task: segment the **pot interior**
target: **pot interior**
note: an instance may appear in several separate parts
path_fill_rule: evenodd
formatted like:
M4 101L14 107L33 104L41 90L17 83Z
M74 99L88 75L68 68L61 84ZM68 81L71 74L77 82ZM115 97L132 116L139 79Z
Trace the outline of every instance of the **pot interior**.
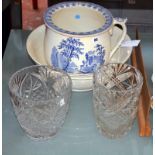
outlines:
M88 8L80 6L75 6L77 7L67 8L60 9L54 12L55 13L51 15L51 19L54 24L55 25L60 28L64 30L70 31L73 32L87 32L95 30L100 28L105 24L106 20L104 16L98 11L94 9L90 8Z

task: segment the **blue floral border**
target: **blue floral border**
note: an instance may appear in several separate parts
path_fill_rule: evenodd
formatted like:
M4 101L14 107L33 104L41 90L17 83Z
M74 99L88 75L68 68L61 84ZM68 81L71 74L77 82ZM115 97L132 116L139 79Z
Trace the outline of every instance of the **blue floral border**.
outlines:
M50 28L52 28L60 32L73 35L90 35L102 32L106 30L112 23L113 21L113 17L111 13L105 8L99 5L93 3L87 2L61 2L63 3L59 3L50 7L45 11L44 16L44 21L46 25ZM99 12L104 16L106 20L105 24L101 27L95 30L87 32L73 32L65 30L59 27L54 24L51 17L53 13L54 13L58 10L64 8L70 7L74 7L78 5L79 6L81 6L89 8L94 9Z

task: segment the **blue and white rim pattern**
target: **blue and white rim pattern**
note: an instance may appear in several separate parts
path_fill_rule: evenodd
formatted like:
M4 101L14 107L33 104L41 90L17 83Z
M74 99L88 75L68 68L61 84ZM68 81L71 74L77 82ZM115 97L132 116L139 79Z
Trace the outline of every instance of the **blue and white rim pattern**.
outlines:
M52 28L57 31L63 33L73 35L90 35L102 32L106 30L111 26L113 21L113 17L111 13L105 8L99 5L93 3L87 2L79 2L75 1L77 2L65 2L59 3L48 8L44 14L44 21L46 25L50 28ZM64 8L75 7L77 6L80 6L88 8L93 9L101 13L105 19L106 20L104 24L105 25L101 25L103 26L95 30L87 32L73 32L66 30L63 29L54 24L51 17L52 17L52 13L53 14L57 11Z

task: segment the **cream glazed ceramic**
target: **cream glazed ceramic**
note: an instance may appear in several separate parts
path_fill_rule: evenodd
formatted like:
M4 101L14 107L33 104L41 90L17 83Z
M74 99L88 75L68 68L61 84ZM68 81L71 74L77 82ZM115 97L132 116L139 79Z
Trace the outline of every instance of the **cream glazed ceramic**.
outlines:
M43 45L45 33L45 25L42 25L40 26L31 32L27 39L26 45L27 51L31 59L37 64L43 65L47 65L47 63L44 57L44 49ZM75 91L87 91L92 90L92 83L93 75L92 73L86 74L75 74L69 73L70 76L72 80L72 90ZM117 50L110 60L110 63L125 63L129 58L131 54L132 50L132 48L130 47L121 47L123 48L118 48ZM112 46L113 48L116 44L122 33L122 30L117 27L114 27L113 31L113 35L111 38ZM127 34L124 41L127 41L131 40L129 36Z
M117 19L113 18L111 14L108 10L103 7L96 4L91 3L87 2L63 2L52 6L47 9L44 15L44 20L46 27L44 42L45 58L48 65L52 65L59 68L64 70L70 73L91 73L95 71L101 64L107 63L116 51L124 39L126 35L126 20L118 18ZM122 26L123 32L118 41L116 45L112 49L111 42L111 38L113 35L113 29L116 24Z

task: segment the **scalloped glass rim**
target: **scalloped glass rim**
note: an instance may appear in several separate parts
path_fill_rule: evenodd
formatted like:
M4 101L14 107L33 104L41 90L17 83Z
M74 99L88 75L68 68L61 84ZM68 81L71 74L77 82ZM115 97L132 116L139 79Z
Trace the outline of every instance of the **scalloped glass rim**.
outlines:
M9 87L9 91L14 95L21 99L22 100L34 102L37 102L34 100L21 97L18 93L14 92L11 88L11 84L15 77L20 73L25 70L29 71L28 70L30 69L42 67L47 67L51 69L51 71L56 71L62 74L63 75L64 75L68 78L69 82L69 87L73 88L72 87L72 81L70 76L64 71L54 67L53 66L41 65L37 64L39 65L33 65L22 68L18 70L12 74L9 80L8 87ZM58 98L51 98L46 100L41 100L38 102L42 102L44 103L52 100L56 100Z

